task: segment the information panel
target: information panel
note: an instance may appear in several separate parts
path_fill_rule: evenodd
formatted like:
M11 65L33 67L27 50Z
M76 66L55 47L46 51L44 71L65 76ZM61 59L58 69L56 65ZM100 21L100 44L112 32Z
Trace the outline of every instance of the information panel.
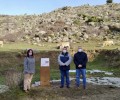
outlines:
M50 84L50 63L49 58L41 58L41 62L40 73L40 80L41 86L49 86Z
M49 58L41 58L41 67L49 67Z

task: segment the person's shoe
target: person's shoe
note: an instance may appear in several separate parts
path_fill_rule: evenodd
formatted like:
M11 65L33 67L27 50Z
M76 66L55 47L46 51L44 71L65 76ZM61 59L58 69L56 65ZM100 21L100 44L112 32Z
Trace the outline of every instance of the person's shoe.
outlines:
M27 89L27 91L30 91L30 89Z
M65 86L61 85L60 88L63 88Z
M30 92L28 90L24 90L25 94L26 93Z
M76 88L79 88L79 85L76 85Z
M86 86L83 86L83 89L86 89Z
M68 85L65 87L70 88L70 86Z

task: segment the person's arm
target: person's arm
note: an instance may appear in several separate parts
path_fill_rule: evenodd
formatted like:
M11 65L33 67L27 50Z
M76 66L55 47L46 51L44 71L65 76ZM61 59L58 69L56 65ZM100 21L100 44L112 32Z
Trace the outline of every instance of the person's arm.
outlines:
M88 58L86 52L85 54L84 61L83 62L83 66L85 66L88 61Z
M77 60L77 57L75 53L74 58L74 60L73 60L76 66L80 65L79 64Z
M69 59L65 64L66 66L70 65L70 64L72 60L72 56L71 58L70 54L68 54L69 58Z
M62 62L61 63L60 56L59 54L58 58L58 62L60 66L66 65Z
M28 61L26 56L24 59L24 71L27 71L28 69Z

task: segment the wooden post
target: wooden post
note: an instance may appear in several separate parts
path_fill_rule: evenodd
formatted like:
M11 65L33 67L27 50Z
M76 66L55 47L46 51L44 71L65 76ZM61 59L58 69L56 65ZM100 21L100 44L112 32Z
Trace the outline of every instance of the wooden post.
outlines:
M41 86L50 86L50 69L49 58L41 58L41 62L40 73L40 82Z

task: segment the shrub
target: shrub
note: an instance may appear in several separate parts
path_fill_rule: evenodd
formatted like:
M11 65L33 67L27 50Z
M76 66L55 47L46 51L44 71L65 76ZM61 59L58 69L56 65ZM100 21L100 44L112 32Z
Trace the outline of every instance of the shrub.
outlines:
M5 73L6 85L10 87L11 88L18 86L21 84L23 79L22 78L22 73L14 69L8 69L10 70L6 70Z
M106 3L108 4L109 3L113 3L113 0L107 0Z
M79 17L83 15L81 14L77 14Z
M87 21L85 22L103 22L103 19L95 17L96 16L89 17L91 16L89 16Z
M62 10L67 10L68 7L66 6L67 7L63 7Z
M77 25L80 25L80 21L79 20L75 20L73 23Z

